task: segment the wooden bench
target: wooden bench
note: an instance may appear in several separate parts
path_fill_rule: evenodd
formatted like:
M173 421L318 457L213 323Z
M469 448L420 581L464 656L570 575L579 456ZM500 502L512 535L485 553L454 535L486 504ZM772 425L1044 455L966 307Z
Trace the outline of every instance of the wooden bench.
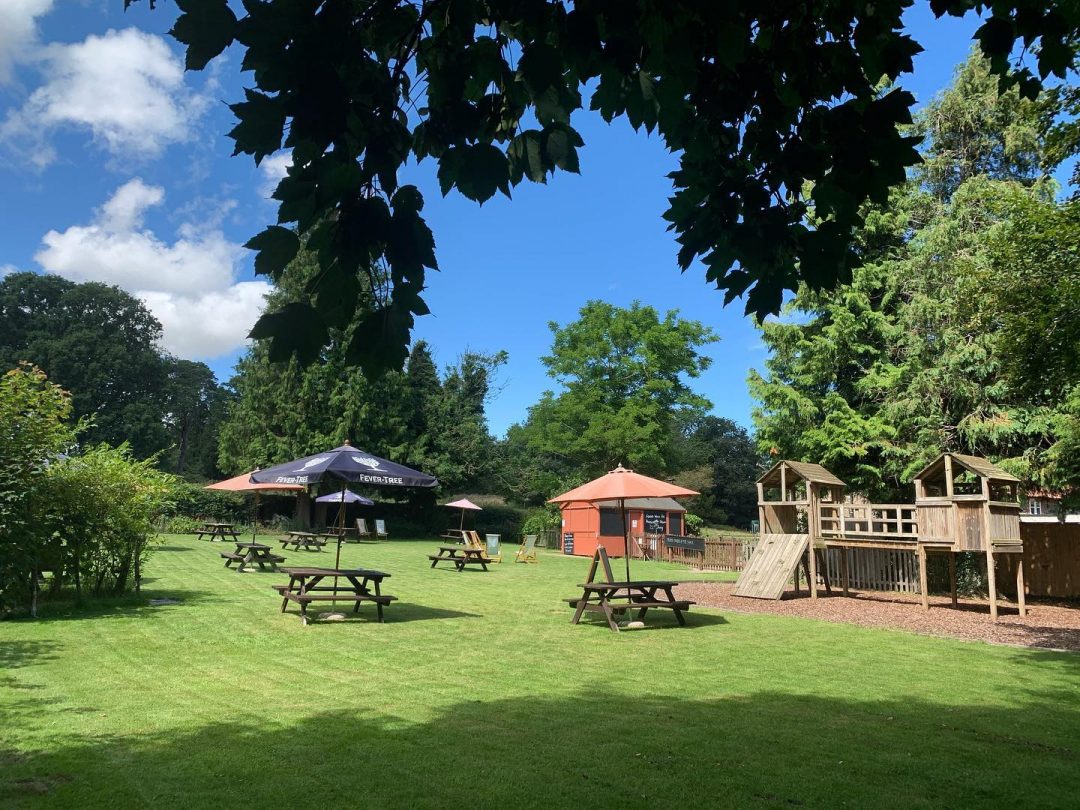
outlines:
M308 622L307 607L311 602L339 601L344 602L350 602L354 604L353 612L358 613L362 602L371 602L376 605L378 620L381 624L384 620L383 607L397 600L397 596L386 594L358 594L350 589L317 588L312 590L332 590L332 593L323 592L317 593L306 592L301 594L287 590L287 585L284 590L279 590L283 598L282 611L284 612L287 602L291 601L300 605L302 622L305 626Z
M226 560L225 567L229 567L231 562L244 562L245 556L240 554L229 552L220 552L220 557Z

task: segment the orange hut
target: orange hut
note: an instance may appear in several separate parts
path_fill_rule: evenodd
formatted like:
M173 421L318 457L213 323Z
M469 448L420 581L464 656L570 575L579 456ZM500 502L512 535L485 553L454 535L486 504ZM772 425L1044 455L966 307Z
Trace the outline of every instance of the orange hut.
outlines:
M561 504L563 536L572 535L572 542L563 542L564 553L580 556L592 556L599 546L603 546L611 557L621 557L624 552L623 521L617 500L595 502L573 501ZM667 534L684 535L684 520L687 509L672 498L638 498L625 500L625 523L631 539L643 544L648 543L648 538Z
M601 545L613 556L626 556L633 538L642 537L647 533L644 521L651 518L653 528L660 528L662 522L667 534L676 523L681 530L683 512L670 509L647 509L648 504L639 505L636 510L629 505L633 502L667 500L679 496L693 496L701 493L636 473L620 465L607 474L549 500L560 505L563 517L562 544L564 554L592 556ZM632 511L638 512L638 525L634 526Z

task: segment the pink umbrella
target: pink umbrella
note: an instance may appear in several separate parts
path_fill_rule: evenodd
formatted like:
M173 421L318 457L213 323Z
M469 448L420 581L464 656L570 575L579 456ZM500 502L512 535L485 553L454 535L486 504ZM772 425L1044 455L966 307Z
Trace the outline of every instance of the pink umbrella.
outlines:
M463 529L465 510L470 510L481 511L482 507L478 506L467 499L462 498L458 500L445 504L446 507L459 508L461 509L461 521L459 526L459 530Z

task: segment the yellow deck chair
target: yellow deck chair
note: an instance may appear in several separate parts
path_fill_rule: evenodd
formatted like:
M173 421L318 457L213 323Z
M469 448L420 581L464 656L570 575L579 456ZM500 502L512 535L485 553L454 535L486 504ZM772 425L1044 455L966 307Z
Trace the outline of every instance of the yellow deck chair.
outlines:
M539 535L524 535L524 540L515 555L515 562L528 563L539 563L535 545Z

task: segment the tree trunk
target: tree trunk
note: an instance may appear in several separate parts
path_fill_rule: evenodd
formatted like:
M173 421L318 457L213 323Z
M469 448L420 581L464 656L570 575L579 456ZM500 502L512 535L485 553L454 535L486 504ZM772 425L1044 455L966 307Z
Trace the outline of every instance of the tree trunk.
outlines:
M191 424L192 420L189 415L182 419L182 425L180 434L175 473L180 474L185 470L190 441L189 440L191 430Z
M74 577L76 592L76 602L81 604L82 600L81 575L81 558L79 545L76 543L76 554L74 564Z

